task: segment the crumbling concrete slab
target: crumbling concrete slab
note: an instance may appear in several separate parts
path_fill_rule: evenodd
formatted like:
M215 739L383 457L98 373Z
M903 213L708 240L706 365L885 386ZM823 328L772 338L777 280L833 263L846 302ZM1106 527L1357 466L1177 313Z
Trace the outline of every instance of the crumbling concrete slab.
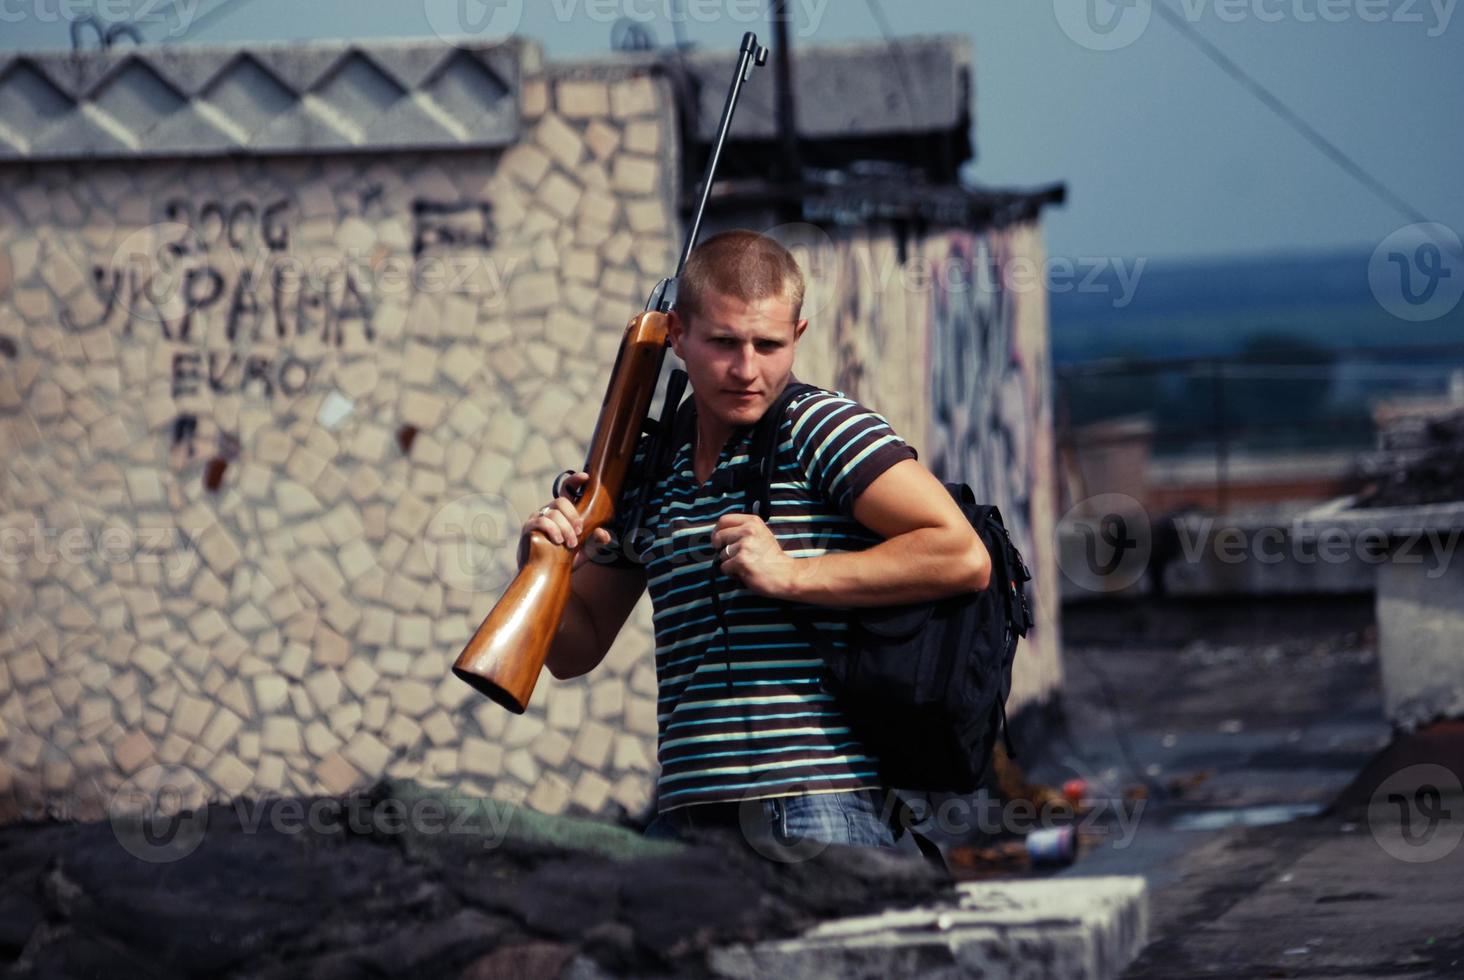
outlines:
M1105 978L1118 976L1148 942L1147 886L1140 877L1114 876L1093 878L961 883L957 903L840 919L820 924L797 939L723 948L710 953L711 967L725 977L779 976L784 978L918 976L926 977Z
M1386 717L1398 728L1409 732L1438 720L1464 718L1464 660L1457 655L1464 636L1464 501L1405 507L1356 508L1348 497L1311 512L1302 526L1321 534L1330 532L1374 535L1386 541L1386 558L1376 565L1376 611L1379 655Z
M1425 566L1392 561L1379 567L1376 593L1380 663L1386 715L1398 728L1410 732L1438 720L1464 718L1464 659L1458 655L1464 640L1464 561L1456 560L1430 574Z

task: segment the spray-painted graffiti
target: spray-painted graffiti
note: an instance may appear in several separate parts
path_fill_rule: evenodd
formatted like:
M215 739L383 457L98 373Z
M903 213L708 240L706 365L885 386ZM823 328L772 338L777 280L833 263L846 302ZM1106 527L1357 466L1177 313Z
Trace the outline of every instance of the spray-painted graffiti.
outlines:
M857 275L860 259L864 257L861 251L842 243L832 261L842 265L842 282L846 285L840 296L835 318L835 362L834 387L858 399L866 373L865 358L859 346L864 332L864 319L874 312L866 309L861 287L868 282L868 278Z
M365 267L353 261L318 260L308 263L284 251L289 242L286 201L259 208L247 200L230 205L207 201L195 212L186 202L170 201L164 208L169 220L134 233L121 243L109 263L94 265L86 308L91 317L69 305L60 310L63 325L77 331L107 325L128 340L145 331L164 341L212 349L231 349L315 337L338 347L345 345L348 329L358 330L367 342L375 340L371 324L373 306Z
M289 243L289 201L281 199L266 205L259 205L247 199L226 204L218 201L208 201L198 205L185 199L172 199L164 205L164 214L167 221L179 224L191 233L191 239L202 245L205 250L226 247L245 252L252 251L257 244L272 252L287 251Z
M418 257L434 249L491 248L496 238L491 202L485 200L456 203L447 203L419 200L413 203L413 254Z
M931 420L924 462L942 480L970 483L979 500L997 505L1023 553L1033 555L1032 489L1036 418L1031 365L1025 365L1018 342L1014 299L1002 285L1001 233L947 232L916 243L875 237L846 239L828 249L835 257L816 278L836 278L833 385L857 398L885 371L881 352L888 330L899 336L907 315L924 321L929 364L928 402L912 415ZM872 406L888 414L894 406Z
M307 261L291 252L293 214L290 200L189 200L177 197L163 204L161 221L125 236L108 261L92 266L89 291L58 309L62 325L73 331L109 330L126 343L162 348L161 359L171 367L171 395L181 403L172 430L172 456L178 466L195 459L204 444L225 458L224 447L237 446L237 437L201 420L188 400L205 392L265 399L298 397L307 391L324 363L321 351L375 341L373 284L366 256L318 256Z
M832 385L858 399L887 375L888 334L903 338L907 316L923 321L930 383L924 394L912 389L906 396L929 400L910 416L931 421L924 463L942 480L970 483L979 500L997 505L1020 548L1028 555L1035 553L1032 519L1035 439L1035 383L1018 345L1015 304L1002 283L1001 233L950 232L915 242L894 243L878 236L849 238L822 246L819 255L799 257L816 268L809 288L834 282ZM874 404L874 408L890 415L895 406ZM885 385L885 396L907 394Z
M1014 301L1003 285L1000 236L955 232L944 237L945 254L935 263L936 275L932 290L930 352L932 425L930 435L930 469L944 479L970 483L978 500L998 505L1019 549L1029 556L1036 552L1032 522L1032 489L1036 483L1032 455L1035 444L1032 392L1017 341Z
M60 307L61 324L76 333L106 328L126 343L161 349L158 362L171 365L171 395L180 402L173 430L174 458L186 462L196 457L195 443L211 444L231 438L197 415L191 397L208 394L265 399L301 397L321 377L331 351L359 350L377 341L376 310L394 292L459 290L467 280L481 279L502 294L501 276L480 254L497 240L489 201L443 202L420 200L412 203L411 256L397 254L369 234L359 236L367 247L299 252L301 239L313 246L320 229L296 228L297 213L291 200L211 199L199 201L181 197L165 201L158 222L129 234L106 261L92 266L89 288ZM361 208L376 207L383 190L375 185L360 191Z
M101 309L90 321L68 306L61 309L62 324L71 330L85 330L102 325L116 328L123 338L130 339L145 329L164 341L211 346L275 342L314 336L338 347L345 345L348 328L358 329L367 342L375 339L370 319L374 306L354 273L348 269L322 283L285 264L275 264L262 282L251 268L193 262L182 256L166 269L123 268L99 265L93 268L93 298ZM195 326L201 321L213 323L220 312L221 336L209 336Z
M214 393L234 392L248 393L251 386L256 386L260 394L270 398L277 392L292 397L302 394L308 387L316 365L288 354L278 357L256 354L241 356L232 352L209 351L175 351L172 361L173 397L178 398L197 393L205 381Z

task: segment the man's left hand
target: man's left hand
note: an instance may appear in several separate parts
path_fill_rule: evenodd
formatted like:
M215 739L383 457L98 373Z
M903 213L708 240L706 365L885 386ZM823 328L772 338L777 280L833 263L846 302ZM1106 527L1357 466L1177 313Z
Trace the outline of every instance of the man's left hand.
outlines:
M722 572L737 578L753 592L777 598L789 598L798 562L785 553L771 531L758 515L734 513L722 515L710 539Z

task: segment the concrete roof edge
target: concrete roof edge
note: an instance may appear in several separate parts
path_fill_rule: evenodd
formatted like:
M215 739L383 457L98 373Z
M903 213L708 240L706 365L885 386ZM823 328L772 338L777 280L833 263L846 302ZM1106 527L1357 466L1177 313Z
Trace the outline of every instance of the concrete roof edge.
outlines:
M346 40L278 41L221 45L141 45L81 51L18 51L0 55L0 134L0 161L134 158L172 155L198 157L313 152L319 148L305 138L297 148L264 137L273 122L298 108L307 94L319 105L351 121L358 131L377 134L347 148L361 152L508 146L519 137L521 78L538 70L542 52L536 41L516 36L486 40L469 37L456 42L421 37ZM395 130L374 125L406 98L443 100L445 113L473 122L467 134L424 142L418 129ZM239 131L228 137L173 122L201 104L237 122ZM93 136L95 117L103 119L108 131L127 136L99 149Z

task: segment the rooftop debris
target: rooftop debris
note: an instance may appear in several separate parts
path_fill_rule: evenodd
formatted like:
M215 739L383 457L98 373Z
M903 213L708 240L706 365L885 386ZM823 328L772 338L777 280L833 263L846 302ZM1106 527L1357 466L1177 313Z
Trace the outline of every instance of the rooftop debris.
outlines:
M1464 406L1424 412L1402 412L1380 415L1378 434L1379 448L1358 460L1358 476L1367 482L1353 505L1357 508L1409 506L1464 501Z

